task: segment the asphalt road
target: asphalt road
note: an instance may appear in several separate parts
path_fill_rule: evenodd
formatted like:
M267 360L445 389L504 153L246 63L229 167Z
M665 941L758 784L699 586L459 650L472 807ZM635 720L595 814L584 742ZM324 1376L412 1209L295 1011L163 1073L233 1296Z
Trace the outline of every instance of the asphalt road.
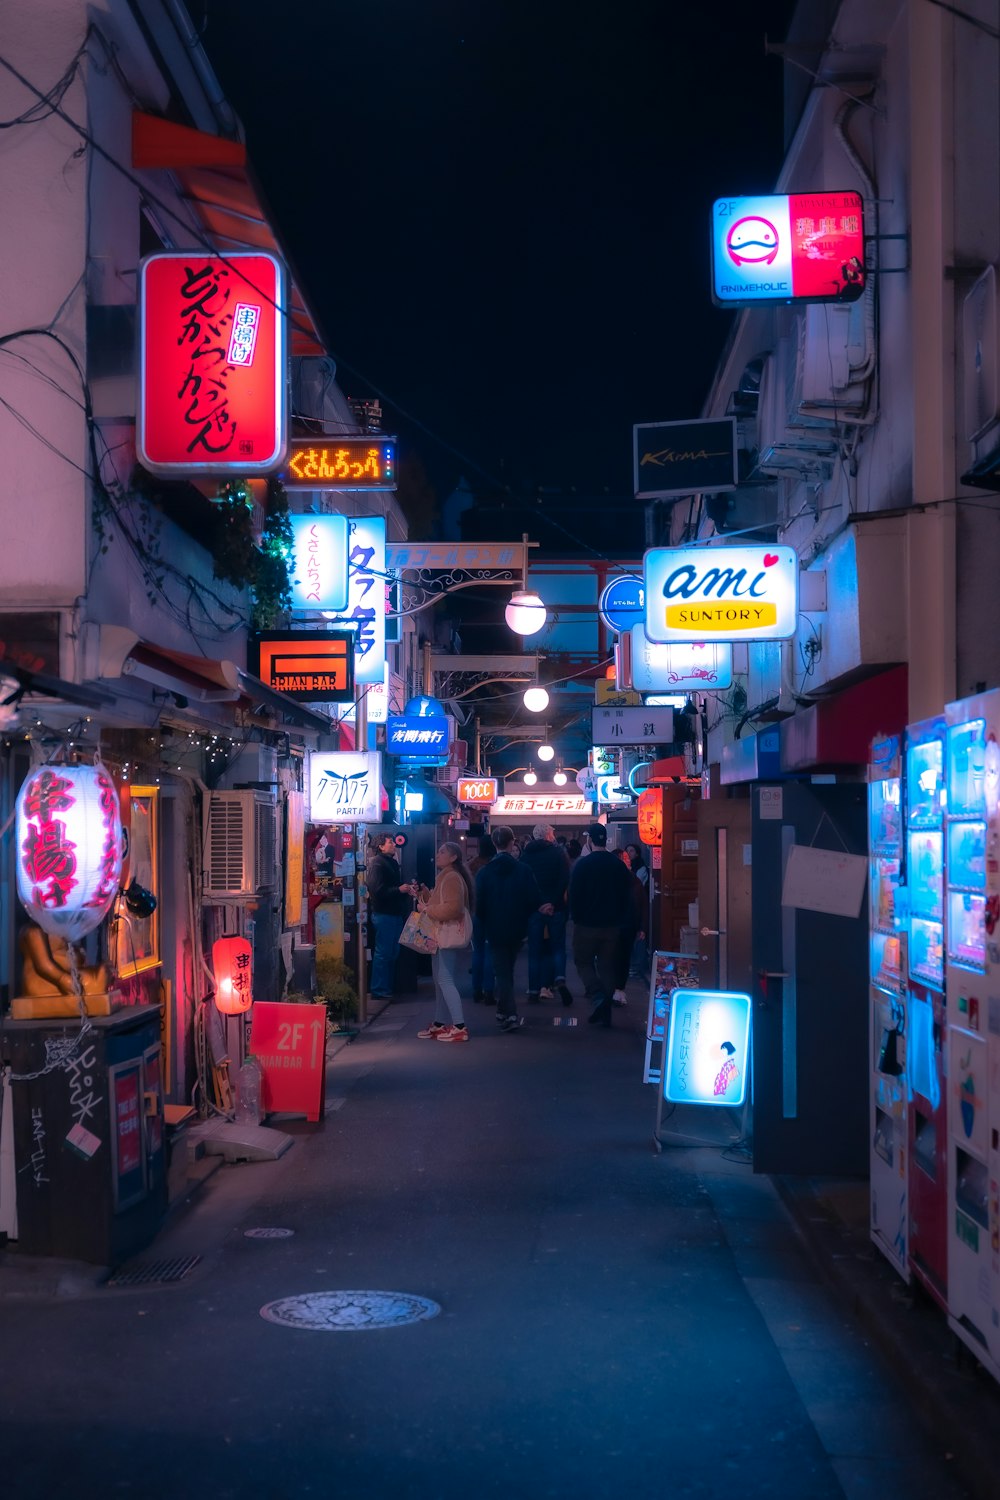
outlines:
M0 1494L23 1500L46 1496L290 1500L294 1497L558 1497L787 1497L791 1500L950 1500L968 1493L855 1323L814 1276L771 1183L723 1155L732 1122L718 1111L692 1111L670 1124L711 1143L652 1149L654 1092L641 1084L643 1005L638 993L610 1031L587 1026L579 999L572 1028L561 1006L523 1007L529 1025L510 1035L497 1034L491 1012L468 1005L472 1041L448 1046L415 1038L430 1016L429 999L394 1004L331 1063L325 1122L279 1122L296 1144L278 1163L222 1167L142 1259L200 1255L196 1269L175 1286L113 1290L79 1268L17 1266L14 1252L0 1254ZM331 1331L270 1323L259 1309L279 1299L348 1290L395 1292L432 1300L441 1312L404 1326ZM287 1238L247 1238L246 1229L292 1229Z

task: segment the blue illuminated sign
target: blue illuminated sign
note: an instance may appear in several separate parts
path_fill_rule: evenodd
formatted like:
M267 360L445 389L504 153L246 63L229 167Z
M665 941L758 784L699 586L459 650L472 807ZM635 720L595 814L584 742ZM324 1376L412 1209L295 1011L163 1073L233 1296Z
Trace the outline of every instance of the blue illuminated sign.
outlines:
M388 717L386 728L386 749L388 754L406 757L420 757L447 758L450 739L450 723L447 715L407 715Z
M601 619L610 632L621 634L645 620L644 582L642 577L635 575L625 575L611 580L602 591L599 602L599 613Z
M664 1070L664 1098L672 1102L733 1107L741 1105L745 1098L750 1029L751 1000L748 994L679 988L672 991Z

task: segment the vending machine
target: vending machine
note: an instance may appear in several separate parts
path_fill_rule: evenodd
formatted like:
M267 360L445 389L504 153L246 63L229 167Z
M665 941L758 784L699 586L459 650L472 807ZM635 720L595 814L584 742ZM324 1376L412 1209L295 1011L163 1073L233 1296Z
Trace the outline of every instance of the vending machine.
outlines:
M871 1010L869 1032L871 1080L870 1101L870 1176L871 1234L874 1242L904 1279L909 1279L908 1250L907 1097L905 1073L906 1001L906 934L899 892L905 866L901 737L893 736L873 740L869 765L869 970Z
M1000 689L948 705L948 780L946 920L947 1075L948 1309L950 1325L995 1377L1000 1378L1000 1156L997 1137L1000 1124L1000 874Z
M913 1274L939 1303L944 1304L947 1286L947 1116L945 1034L944 891L946 778L946 729L943 717L908 726L906 737L906 901L909 916L908 979L906 999L906 1059L909 1223L908 1261Z

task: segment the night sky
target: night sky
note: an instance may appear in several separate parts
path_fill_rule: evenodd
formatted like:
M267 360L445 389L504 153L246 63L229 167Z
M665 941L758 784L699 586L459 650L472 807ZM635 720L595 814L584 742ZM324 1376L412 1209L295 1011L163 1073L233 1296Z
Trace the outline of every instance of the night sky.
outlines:
M351 396L383 395L388 428L417 450L443 499L462 473L476 486L488 475L520 494L544 488L630 495L632 423L697 415L733 315L713 309L709 295L708 223L711 201L720 195L772 189L782 159L781 62L763 44L783 40L793 5L786 0L694 5L642 0L615 6L582 0L371 0L348 6L341 0L191 0L191 11L225 91L246 125L250 155L278 228L337 361L339 385Z

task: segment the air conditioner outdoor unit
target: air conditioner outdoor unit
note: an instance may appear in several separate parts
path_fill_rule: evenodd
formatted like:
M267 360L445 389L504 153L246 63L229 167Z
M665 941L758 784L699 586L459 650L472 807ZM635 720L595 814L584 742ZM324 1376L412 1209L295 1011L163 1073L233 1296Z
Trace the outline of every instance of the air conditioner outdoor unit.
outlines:
M203 898L209 902L237 901L250 898L275 887L277 882L277 811L275 803L265 792L245 791L210 792L205 806L203 822Z
M962 359L963 363L965 432L968 441L975 442L1000 416L1000 381L998 377L998 345L996 269L989 265L963 300L962 315Z
M863 301L848 305L824 304L807 306L796 325L795 358L788 363L788 411L790 426L809 427L841 423L857 423L865 418L870 403L867 381L852 379L852 370L861 366L866 357Z
M758 451L757 466L761 472L778 475L796 475L817 480L829 478L837 453L834 424L828 420L811 428L790 426L788 406L788 361L794 364L795 352L784 339L767 361L761 379L757 432Z

